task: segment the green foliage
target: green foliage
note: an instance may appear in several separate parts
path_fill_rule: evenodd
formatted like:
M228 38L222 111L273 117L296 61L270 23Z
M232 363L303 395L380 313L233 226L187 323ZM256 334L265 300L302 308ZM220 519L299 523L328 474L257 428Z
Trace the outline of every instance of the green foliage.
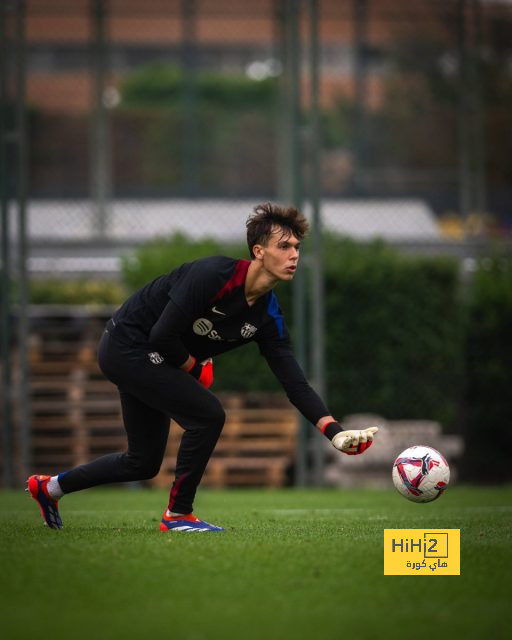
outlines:
M456 413L462 379L462 315L458 293L458 276L456 262L440 258L416 258L406 257L380 243L363 246L347 240L343 241L331 239L326 246L327 263L326 267L327 365L329 404L338 416L359 412L375 412L388 418L422 418L437 419L445 425L452 425Z
M273 188L275 180L275 108L277 104L278 86L275 77L256 81L242 75L207 73L196 73L192 85L188 85L181 70L167 65L160 64L146 67L127 76L121 84L121 107L116 110L114 126L119 136L131 139L130 163L138 167L127 184L142 184L147 188L189 192L228 193L242 189L255 192L267 191Z
M345 96L340 96L336 99L332 108L322 110L320 116L320 130L322 145L323 149L349 148L354 146L354 129L352 125L354 120L353 109L353 104L347 100Z
M254 80L244 75L209 73L199 73L191 80L193 94L192 98L197 101L199 107L221 107L230 111L250 108L266 109L275 107L277 96L277 82L274 77L261 80ZM127 76L121 84L122 106L149 106L161 108L167 108L175 106L184 107L187 99L187 82L181 69L163 64L155 64L146 67Z
M117 305L121 303L126 295L122 286L114 282L94 280L66 280L54 278L43 280L32 280L30 287L30 303L35 304L58 304L81 305Z
M512 422L512 396L510 389L512 366L512 256L497 255L480 261L469 292L466 355L467 379L466 396L467 416L466 450L464 475L469 479L483 479L489 482L510 480L509 460L512 441L510 426ZM491 446L492 464L483 450L483 444Z
M211 238L204 238L196 241L192 240L182 233L177 233L169 238L162 237L148 243L139 248L130 256L122 258L121 267L123 280L131 293L148 282L161 275L169 272L186 262L214 255L231 255L236 258L244 255L240 247L228 246L224 245Z
M125 77L120 85L122 106L170 106L179 102L183 93L183 78L179 69L165 65L151 65L140 70L133 72Z

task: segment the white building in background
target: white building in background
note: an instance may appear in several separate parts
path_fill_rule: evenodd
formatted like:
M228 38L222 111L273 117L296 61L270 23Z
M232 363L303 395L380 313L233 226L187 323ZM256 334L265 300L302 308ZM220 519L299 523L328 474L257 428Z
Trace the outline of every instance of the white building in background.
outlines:
M258 200L204 199L166 199L162 200L119 200L111 203L100 237L97 232L99 225L94 205L88 200L31 201L28 206L28 233L31 246L29 268L34 274L66 272L77 273L107 272L114 273L119 270L119 257L138 245L159 237L167 237L179 232L195 239L208 237L224 242L245 242L245 222ZM370 200L325 200L322 206L322 218L325 231L347 236L360 241L370 241L378 238L391 242L435 242L442 239L434 213L424 201L413 199ZM305 206L305 213L309 216L309 209Z

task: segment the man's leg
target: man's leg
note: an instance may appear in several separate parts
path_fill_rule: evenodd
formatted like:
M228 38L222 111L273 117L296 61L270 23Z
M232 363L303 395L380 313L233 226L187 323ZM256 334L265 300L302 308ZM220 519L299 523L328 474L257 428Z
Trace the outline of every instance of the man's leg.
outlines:
M160 411L174 420L185 429L178 454L176 476L171 492L168 511L186 514L192 513L195 493L209 459L221 432L225 419L225 413L218 398L203 386L189 374L178 368L167 365L166 361L155 363L149 358L147 352L139 351L131 351L129 366L122 366L123 355L121 349L114 343L109 346L109 363L116 362L116 368L113 372L106 367L106 374L110 374L111 380L146 404Z
M109 362L116 362L115 371L106 371L112 381L148 406L173 419L185 429L178 454L176 479L171 491L169 511L186 514L192 513L195 493L209 459L221 432L225 419L225 413L218 398L203 386L189 374L178 368L170 366L165 362L154 363L148 356L147 352L134 350L129 353L129 362L123 365L124 353L115 343L110 345Z
M220 435L225 421L225 414L220 404L211 414L208 426L200 429L185 427L177 456L176 473L175 480L170 492L168 511L185 514L192 512L195 494L208 462Z
M124 423L128 438L128 448L127 452L107 455L63 473L56 477L35 475L28 478L27 489L38 504L44 521L51 528L61 528L62 524L58 508L58 499L64 494L99 485L110 483L141 480L150 478L157 474L161 464L165 450L169 431L169 418L163 413L150 407L128 393L120 391Z
M160 466L168 434L169 418L173 418L189 432L180 448L177 477L171 493L174 510L178 507L185 513L191 513L194 495L224 423L225 415L219 400L187 373L162 361L155 362L144 349L131 348L116 342L105 333L100 343L99 358L100 367L107 377L122 390L122 403L130 445L127 454L113 454L59 475L59 484L65 493L105 483L141 479L155 474Z
M124 424L128 439L128 448L126 452L106 455L59 475L59 483L64 493L68 493L104 484L144 480L154 477L159 471L166 448L170 422L168 416L143 402L129 393L120 390L120 394Z

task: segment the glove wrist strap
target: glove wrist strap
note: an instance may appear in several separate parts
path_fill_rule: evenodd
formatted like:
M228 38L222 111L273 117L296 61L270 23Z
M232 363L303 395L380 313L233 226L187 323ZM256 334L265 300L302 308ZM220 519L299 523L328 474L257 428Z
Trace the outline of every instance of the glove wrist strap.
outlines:
M321 431L331 442L335 435L343 431L342 427L337 421L332 421L322 426Z

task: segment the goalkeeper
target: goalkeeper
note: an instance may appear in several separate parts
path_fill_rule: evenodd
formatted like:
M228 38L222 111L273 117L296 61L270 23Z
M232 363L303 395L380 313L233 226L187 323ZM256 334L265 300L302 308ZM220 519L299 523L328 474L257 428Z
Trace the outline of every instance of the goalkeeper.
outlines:
M28 490L38 503L45 523L52 528L62 528L57 502L63 495L98 485L149 479L158 473L164 456L171 418L184 429L177 457L175 480L160 525L162 531L223 531L220 527L202 521L193 514L193 503L197 488L224 425L225 413L218 399L209 389L213 381L213 357L255 341L271 369L298 410L330 440L335 448L349 455L362 454L372 443L377 427L345 432L306 380L293 354L288 331L273 289L279 281L292 281L298 265L300 244L308 229L308 222L298 210L267 203L256 207L247 222L247 239L251 260L211 257L184 264L170 273L157 278L132 295L115 313L107 325L99 345L99 364L106 377L118 387L128 443L126 452L107 455L55 476L32 475L28 480Z

